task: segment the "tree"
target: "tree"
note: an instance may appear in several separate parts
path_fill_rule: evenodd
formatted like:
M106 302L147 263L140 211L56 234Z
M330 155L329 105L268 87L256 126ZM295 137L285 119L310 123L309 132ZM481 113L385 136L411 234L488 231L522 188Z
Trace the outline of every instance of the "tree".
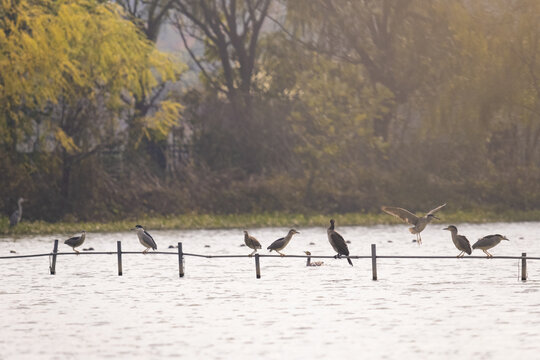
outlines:
M125 20L121 9L113 4L82 0L68 3L51 1L34 4L29 2L21 1L12 20L4 22L0 39L2 51L0 57L2 91L0 98L5 124L2 128L12 132L16 129L17 140L22 139L22 130L31 135L36 128L45 128L47 134L53 134L55 148L61 159L62 175L60 181L61 194L66 201L70 199L70 181L72 170L83 160L107 148L123 146L126 139L121 129L126 126L126 119L133 110L133 98L144 99L150 97L154 88L168 80L176 80L183 68L163 54L159 53L140 31L129 21ZM177 101L163 100L141 117L140 136L148 135L152 132L166 134L179 118L181 107ZM39 113L37 126L35 117L29 115Z
M382 85L393 94L393 98L387 100L386 107L392 109L374 119L376 134L387 141L390 135L390 124L398 115L399 107L407 102L415 92L429 84L431 74L447 49L449 38L448 29L444 17L440 16L445 8L444 2L419 0L387 0L375 1L315 0L297 1L293 0L288 2L290 28L289 33L310 48L349 63L362 65L364 72L375 88Z
M219 126L221 135L226 136L234 146L231 152L242 155L241 166L251 172L261 169L261 145L265 139L262 131L264 127L258 114L254 112L255 85L253 80L257 72L258 43L272 0L219 1L215 0L175 0L172 16L173 22L181 37L186 48L199 70L204 83L219 97L224 95L229 102L230 110L224 109ZM193 39L205 48L201 51L193 48Z

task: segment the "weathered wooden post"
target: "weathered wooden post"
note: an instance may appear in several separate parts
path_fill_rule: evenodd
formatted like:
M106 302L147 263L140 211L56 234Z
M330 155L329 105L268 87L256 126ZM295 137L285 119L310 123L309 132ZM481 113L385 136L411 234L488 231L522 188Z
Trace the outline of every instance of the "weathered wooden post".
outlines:
M310 255L308 255L306 263L307 264L305 265L309 267L311 263L311 259Z
M123 275L122 266L122 254L121 245L121 241L117 241L117 249L118 267L118 276L122 276Z
M261 278L260 269L260 263L259 254L255 254L255 260L256 274L256 278L259 279Z
M58 249L58 244L59 240L55 238L54 242L52 260L52 262L50 266L50 273L51 275L55 275L55 271L56 261Z
M526 257L526 253L522 253L522 266L521 279L522 281L526 281L527 279L527 266Z
M372 280L376 281L377 279L377 272L376 253L376 244L371 244L371 248L372 264L372 276L373 274Z
M179 277L184 277L184 260L183 256L182 243L180 242L178 242L178 252L179 270Z

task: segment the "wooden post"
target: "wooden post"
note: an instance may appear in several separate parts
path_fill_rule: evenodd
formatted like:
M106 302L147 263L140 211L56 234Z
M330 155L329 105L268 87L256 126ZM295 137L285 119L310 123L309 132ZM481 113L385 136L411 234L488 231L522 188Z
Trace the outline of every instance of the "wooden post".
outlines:
M255 254L255 260L256 274L256 278L259 279L261 278L260 269L260 263L259 254Z
M50 273L51 275L55 275L56 272L55 271L56 261L58 249L58 244L59 240L55 238L54 242L52 260L52 262L50 266Z
M117 241L117 249L118 267L118 276L122 276L123 275L122 266L122 254L121 245L121 241Z
M178 242L178 252L179 270L179 277L184 277L184 260L183 256L182 243L180 242Z
M526 257L526 253L522 253L522 266L521 279L522 281L526 281L527 279L527 266Z
M311 257L308 255L306 263L306 266L310 266L311 261Z
M372 280L376 281L377 279L377 272L376 253L376 244L371 244L372 265L372 273L373 277Z

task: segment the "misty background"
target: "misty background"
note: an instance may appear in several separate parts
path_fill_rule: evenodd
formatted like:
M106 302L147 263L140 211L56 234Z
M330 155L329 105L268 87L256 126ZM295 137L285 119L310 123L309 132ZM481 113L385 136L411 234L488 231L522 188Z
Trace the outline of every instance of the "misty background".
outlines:
M20 196L25 197L25 219L54 221L101 220L148 214L283 212L318 213L377 212L383 204L424 210L447 201L455 209L537 209L540 204L540 2L533 0L357 0L124 0L110 2L91 0L68 2L23 0L0 4L0 172L0 210L9 215Z

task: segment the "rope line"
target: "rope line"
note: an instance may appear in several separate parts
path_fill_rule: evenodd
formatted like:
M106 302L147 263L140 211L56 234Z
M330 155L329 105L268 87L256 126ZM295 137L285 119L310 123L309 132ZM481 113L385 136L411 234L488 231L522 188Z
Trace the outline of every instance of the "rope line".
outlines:
M455 259L459 260L470 259L486 259L486 256L470 256L457 259L456 256L432 256L426 255L422 256L398 255L376 255L376 258L381 259ZM302 258L325 259L334 259L336 256L320 255L286 255L286 256L267 254L259 254L259 257L272 258ZM213 258L254 258L254 256L244 255L209 255L190 253L182 253L183 256L199 257L212 259ZM117 255L118 251L108 251L106 252L80 252L79 254L72 252L57 252L56 255L111 255ZM10 259L27 258L49 256L49 262L54 254L50 253L4 256L0 256L0 259ZM540 260L540 257L505 256L495 256L489 259L515 259L519 260L523 259L530 260ZM153 251L146 254L148 255L178 255L178 252ZM372 255L355 256L350 254L349 258L354 259L371 259ZM131 255L142 254L140 251L122 251L121 254ZM344 260L346 257L342 257Z

